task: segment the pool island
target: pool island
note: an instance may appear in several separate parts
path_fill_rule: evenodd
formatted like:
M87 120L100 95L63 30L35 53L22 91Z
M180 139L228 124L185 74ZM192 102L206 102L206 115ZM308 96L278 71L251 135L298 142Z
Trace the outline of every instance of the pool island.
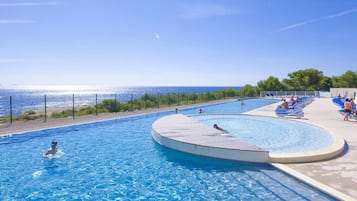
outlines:
M152 136L157 143L169 148L187 153L203 156L222 159L247 162L266 163L295 163L319 161L330 159L335 157L342 153L345 147L345 143L344 139L331 134L327 131L312 125L279 118L265 117L250 115L223 115L203 114L195 116L188 116L181 114L176 114L163 117L155 121L152 126ZM237 136L233 133L228 133L221 131L201 122L196 119L202 119L211 123L229 121L231 128L242 127L235 132L245 133ZM320 144L315 138L323 139ZM303 132L303 136L297 136L295 135ZM290 137L289 132L292 133ZM312 132L307 131L312 130Z
M264 163L268 162L269 155L267 151L254 145L242 141L230 135L225 134L224 132L200 123L189 117L181 114L173 115L166 116L154 122L152 128L152 135L156 142L164 146L177 150L192 154L216 158L241 161L250 162Z

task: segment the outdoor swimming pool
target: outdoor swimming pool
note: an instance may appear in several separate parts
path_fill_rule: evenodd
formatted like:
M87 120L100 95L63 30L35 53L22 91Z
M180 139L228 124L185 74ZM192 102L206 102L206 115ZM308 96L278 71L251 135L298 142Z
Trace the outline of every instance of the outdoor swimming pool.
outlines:
M216 124L225 129L227 133L237 137L243 141L253 144L270 152L271 153L300 153L320 150L333 144L333 139L332 135L322 128L299 122L276 118L242 115L205 115L203 116L191 116L195 119L210 126Z
M190 155L163 148L155 143L150 134L152 123L159 118L174 112L166 112L154 114L144 115L94 123L30 132L23 135L15 135L0 138L0 200L335 200L325 194L291 177L269 165L232 162ZM65 153L62 157L55 159L44 158L42 154L50 145L51 139L57 139L59 148ZM188 114L196 113L198 108L179 111ZM252 107L257 100L247 100L246 105ZM215 106L202 107L205 112L212 110Z

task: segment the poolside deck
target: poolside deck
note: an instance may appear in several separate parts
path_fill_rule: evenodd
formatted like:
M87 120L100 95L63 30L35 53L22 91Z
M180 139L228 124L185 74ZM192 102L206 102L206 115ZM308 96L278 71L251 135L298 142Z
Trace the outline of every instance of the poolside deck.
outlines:
M300 163L284 165L279 165L279 167L284 168L289 171L290 168L297 173L307 176L313 180L332 188L340 192L349 196L351 196L343 200L357 199L357 121L353 120L347 121L343 121L343 117L336 111L340 108L333 104L331 98L316 98L313 102L303 109L304 111L305 117L301 119L290 118L299 121L309 123L321 126L329 130L335 134L345 139L348 145L348 149L344 155L328 161L305 163ZM276 108L276 104L272 104L258 109L247 112L247 114L250 114L266 116L275 116L274 109Z

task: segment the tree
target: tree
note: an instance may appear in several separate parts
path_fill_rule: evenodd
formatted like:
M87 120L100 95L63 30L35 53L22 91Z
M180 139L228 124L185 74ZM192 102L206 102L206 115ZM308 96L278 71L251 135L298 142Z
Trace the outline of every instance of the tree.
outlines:
M322 80L320 82L320 89L318 90L329 91L332 86L332 79L330 77L324 76Z
M323 80L324 76L322 71L319 71L315 69L304 69L306 70L301 70L293 72L288 74L289 79L285 79L282 81L285 86L290 90L317 90L321 88L321 81Z
M266 80L262 80L257 83L258 90L261 91L279 91L284 89L282 88L284 88L282 84L277 77L269 76Z
M244 97L254 97L258 96L258 91L257 87L255 87L251 85L247 84L248 85L244 85L241 89L240 87L240 95Z
M338 88L356 88L357 86L357 71L355 72L354 72L350 70L340 76L333 76L332 79L332 86Z

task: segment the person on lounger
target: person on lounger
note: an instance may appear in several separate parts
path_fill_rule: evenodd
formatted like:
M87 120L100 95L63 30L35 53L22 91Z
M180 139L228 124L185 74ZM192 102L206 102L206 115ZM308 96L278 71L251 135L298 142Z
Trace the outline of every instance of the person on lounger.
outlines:
M284 102L281 103L281 107L287 109L289 105L287 101L286 100L286 99L281 100Z

